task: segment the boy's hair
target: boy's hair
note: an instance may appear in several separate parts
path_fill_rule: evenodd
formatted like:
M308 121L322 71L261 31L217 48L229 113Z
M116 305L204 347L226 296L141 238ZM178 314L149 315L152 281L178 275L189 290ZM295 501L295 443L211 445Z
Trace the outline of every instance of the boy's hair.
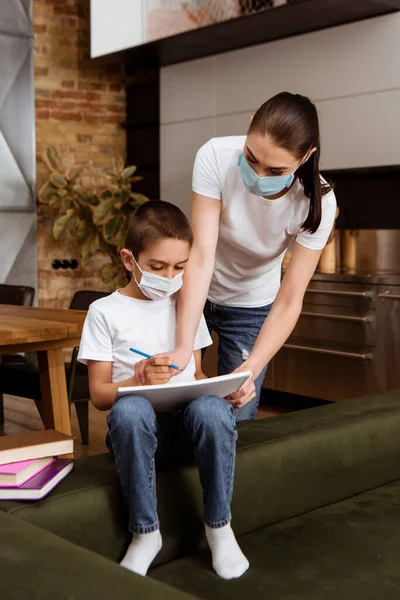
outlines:
M141 252L145 251L152 245L164 239L175 239L189 242L190 246L193 244L193 234L188 220L182 211L176 206L170 203L159 200L153 200L140 205L135 211L129 221L125 247L131 251L136 260L137 260Z

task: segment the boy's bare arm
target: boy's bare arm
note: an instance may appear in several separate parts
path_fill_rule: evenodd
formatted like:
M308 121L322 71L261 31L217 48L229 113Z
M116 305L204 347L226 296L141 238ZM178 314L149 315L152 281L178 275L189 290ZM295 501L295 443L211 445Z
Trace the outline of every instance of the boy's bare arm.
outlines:
M98 410L110 410L114 403L117 391L119 387L130 387L142 385L134 375L122 381L112 382L112 362L96 361L88 360L89 380L89 385L91 401ZM144 371L145 377L145 385L165 384L172 378L173 370L168 366L169 358L156 358L143 361L146 362Z
M115 400L115 396L119 387L127 387L140 385L136 380L134 375L123 381L115 382L111 382L112 366L112 362L94 361L89 359L88 363L90 396L92 402L97 409L102 410L109 410L113 405Z
M197 380L206 379L207 377L202 370L202 359L201 350L197 350L192 354L194 354L195 364L195 379Z

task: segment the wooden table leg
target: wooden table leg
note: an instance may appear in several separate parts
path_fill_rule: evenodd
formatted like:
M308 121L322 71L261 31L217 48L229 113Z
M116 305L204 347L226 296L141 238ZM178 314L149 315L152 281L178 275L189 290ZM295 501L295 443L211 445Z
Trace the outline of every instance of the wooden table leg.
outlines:
M64 362L64 355L62 349L47 349L49 350L37 352L40 377L41 393L43 408L43 419L46 428L51 428L71 436L71 429L70 410L68 400Z

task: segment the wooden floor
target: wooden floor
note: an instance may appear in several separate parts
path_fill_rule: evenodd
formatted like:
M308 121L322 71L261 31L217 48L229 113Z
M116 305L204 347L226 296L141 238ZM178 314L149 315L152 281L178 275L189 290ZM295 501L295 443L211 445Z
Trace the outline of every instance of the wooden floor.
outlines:
M31 400L9 396L5 396L4 401L4 424L0 424L0 435L8 435L43 429L44 427L34 402ZM86 446L81 445L80 433L74 405L71 410L72 424L72 432L75 439L75 457L77 458L102 453L107 451L105 443L106 427L106 418L107 412L98 411L90 404L89 429L89 436L90 444Z
M5 420L4 424L0 424L0 435L8 435L43 429L43 425L35 405L33 401L11 396L5 396L4 401L4 406ZM89 445L85 446L81 444L80 434L74 405L71 410L72 422L72 430L75 441L75 454L76 458L102 453L107 451L105 443L105 438L107 426L106 421L107 412L99 411L90 404L89 429ZM264 405L259 410L256 418L265 418L277 415L292 409L286 407Z

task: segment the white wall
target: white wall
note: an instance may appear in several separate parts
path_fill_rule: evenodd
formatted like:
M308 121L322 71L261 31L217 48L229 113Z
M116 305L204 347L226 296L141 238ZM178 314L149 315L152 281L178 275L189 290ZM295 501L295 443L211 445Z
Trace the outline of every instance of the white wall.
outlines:
M200 145L213 136L245 134L251 114L272 95L285 90L310 96L317 105L320 116L322 144L322 167L328 169L400 164L400 14L397 13L214 56L163 68L161 74L161 198L175 203L189 213L191 190L191 170L195 154Z
M0 283L19 285L29 285L37 289L37 266L36 183L34 89L32 0L22 2L0 2L0 21L1 25L0 46L0 187Z
M91 57L96 57L108 54L129 48L145 42L145 4L146 0L91 0L90 6L91 48Z

